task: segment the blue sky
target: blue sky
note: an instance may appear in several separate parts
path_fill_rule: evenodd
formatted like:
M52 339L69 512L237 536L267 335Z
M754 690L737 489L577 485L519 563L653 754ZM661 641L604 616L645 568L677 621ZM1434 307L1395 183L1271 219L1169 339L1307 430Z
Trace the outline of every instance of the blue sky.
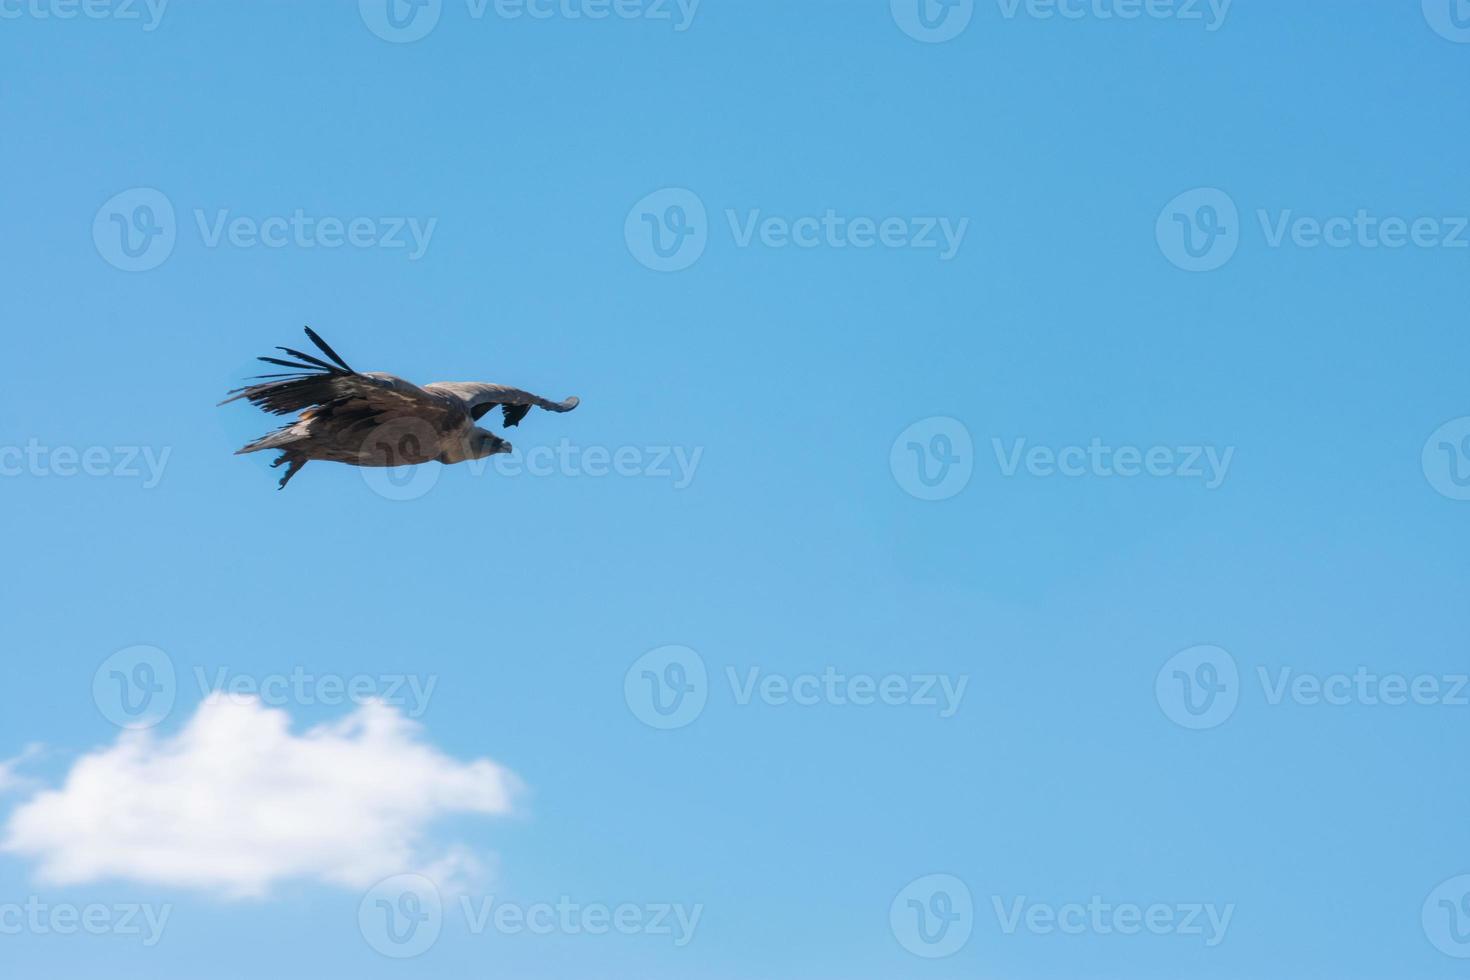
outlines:
M4 594L11 690L0 724L0 952L7 976L345 976L1429 978L1460 976L1470 949L1470 794L1463 745L1470 427L1464 92L1470 59L1470 3L1093 2L620 1L241 4L0 2L6 360L0 455L11 572ZM274 344L297 346L311 323L357 368L432 380L498 380L583 405L527 417L502 463L380 475L314 462L281 494L266 460L231 453L273 422L247 405L214 406Z

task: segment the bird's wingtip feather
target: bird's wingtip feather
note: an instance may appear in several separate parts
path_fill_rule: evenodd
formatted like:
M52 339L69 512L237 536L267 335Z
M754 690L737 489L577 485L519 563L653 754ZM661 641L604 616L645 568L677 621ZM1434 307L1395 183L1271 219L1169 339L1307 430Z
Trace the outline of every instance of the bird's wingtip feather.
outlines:
M344 370L350 373L355 373L353 369L309 326L304 326L304 330L309 339L328 357Z

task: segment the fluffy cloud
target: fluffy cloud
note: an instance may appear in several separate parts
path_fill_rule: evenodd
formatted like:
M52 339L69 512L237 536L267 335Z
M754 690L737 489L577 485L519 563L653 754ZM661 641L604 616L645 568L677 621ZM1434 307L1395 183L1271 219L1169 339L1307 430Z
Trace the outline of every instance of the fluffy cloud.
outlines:
M21 766L39 756L42 752L40 745L29 745L21 755L11 759L0 761L0 794L16 792L31 788L35 785L34 781L21 776L18 771Z
M511 772L487 759L458 763L423 741L420 728L388 706L367 703L344 720L293 735L287 714L254 702L215 695L205 701L184 729L170 738L148 731L122 733L115 744L78 759L60 788L39 792L13 810L0 841L0 850L38 860L41 879L58 885L116 878L211 891L234 897L260 896L281 880L306 878L359 889L391 874L418 870L440 880L475 869L475 857L461 848L427 848L428 825L439 816L460 813L494 815L509 813L519 782Z

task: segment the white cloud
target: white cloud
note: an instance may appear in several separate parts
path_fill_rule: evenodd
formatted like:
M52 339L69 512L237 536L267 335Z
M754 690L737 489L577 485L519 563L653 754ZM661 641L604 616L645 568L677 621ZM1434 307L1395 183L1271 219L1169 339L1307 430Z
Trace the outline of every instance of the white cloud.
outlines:
M42 754L42 748L39 744L27 745L20 755L8 760L0 760L0 795L31 789L37 785L35 781L19 774L18 769L23 765L32 761Z
M182 732L168 738L151 731L124 731L115 744L78 759L60 788L39 793L17 806L6 824L0 850L38 860L41 879L58 885L114 878L212 891L235 897L260 896L281 880L304 878L357 888L408 870L431 874L448 888L452 876L477 870L477 858L460 847L427 847L428 826L436 817L456 813L496 815L510 812L519 781L510 771L487 759L458 763L423 741L419 726L383 704L367 703L344 720L292 735L287 714L255 702L215 695L204 701Z
M15 759L0 761L0 793L7 793L16 790L21 784L22 777L15 772L21 760Z

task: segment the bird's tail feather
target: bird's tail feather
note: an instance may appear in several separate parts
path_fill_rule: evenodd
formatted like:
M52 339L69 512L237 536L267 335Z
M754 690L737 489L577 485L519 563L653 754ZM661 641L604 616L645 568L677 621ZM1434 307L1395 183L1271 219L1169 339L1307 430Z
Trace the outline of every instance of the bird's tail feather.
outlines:
M285 426L249 443L235 451L236 455L252 453L259 451L286 447L302 438L301 432L295 431L294 426Z

